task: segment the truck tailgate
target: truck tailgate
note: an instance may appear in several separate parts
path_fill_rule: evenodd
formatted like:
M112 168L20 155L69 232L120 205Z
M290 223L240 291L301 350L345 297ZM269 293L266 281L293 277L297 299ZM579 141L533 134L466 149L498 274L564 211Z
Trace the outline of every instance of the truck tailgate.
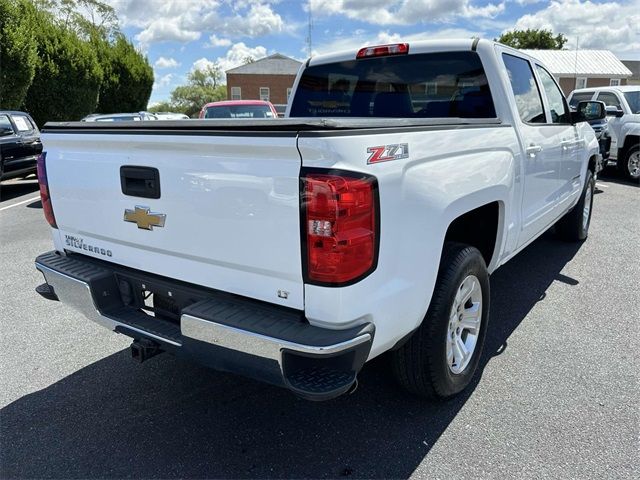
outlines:
M172 278L303 310L303 288L301 260L299 198L300 157L296 147L296 132L282 132L277 135L260 135L255 132L203 133L184 134L153 132L130 134L126 132L43 133L47 171L53 207L59 229L58 247ZM159 174L160 198L147 198L123 193L120 169L124 166L153 167ZM135 206L143 207L140 218L144 227L146 212L166 215L164 226L151 226L152 230L140 228L136 222L124 221L125 210L136 211Z

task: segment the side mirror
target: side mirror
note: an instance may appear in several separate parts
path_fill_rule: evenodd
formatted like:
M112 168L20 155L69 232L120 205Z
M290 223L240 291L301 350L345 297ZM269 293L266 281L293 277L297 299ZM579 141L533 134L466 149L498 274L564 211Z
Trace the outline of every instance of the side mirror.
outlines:
M580 101L577 106L577 111L572 115L574 123L596 120L602 119L606 117L606 107L603 101Z
M606 115L609 116L622 117L625 113L620 109L614 106L606 106Z

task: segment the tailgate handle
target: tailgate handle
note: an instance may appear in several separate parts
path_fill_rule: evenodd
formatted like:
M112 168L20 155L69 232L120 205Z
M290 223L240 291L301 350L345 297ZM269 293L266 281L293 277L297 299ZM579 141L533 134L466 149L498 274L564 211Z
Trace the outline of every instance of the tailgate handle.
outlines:
M126 195L131 196L156 199L160 198L160 182L158 169L150 167L134 166L120 166L120 174L122 193Z

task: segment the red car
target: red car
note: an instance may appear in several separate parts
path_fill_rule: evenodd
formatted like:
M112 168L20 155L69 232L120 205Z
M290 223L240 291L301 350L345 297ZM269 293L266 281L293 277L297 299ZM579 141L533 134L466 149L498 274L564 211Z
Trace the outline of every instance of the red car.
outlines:
M231 100L229 101L223 101L207 103L200 111L199 118L244 118L248 119L265 118L277 118L277 112L273 104L267 101L255 100Z

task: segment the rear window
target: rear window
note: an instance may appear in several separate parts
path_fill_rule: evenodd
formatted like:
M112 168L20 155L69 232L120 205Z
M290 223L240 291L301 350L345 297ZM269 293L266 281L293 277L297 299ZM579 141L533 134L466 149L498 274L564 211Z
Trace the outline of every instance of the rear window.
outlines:
M377 117L430 118L441 117L492 118L496 116L492 97L481 61L476 52L441 52L437 53L369 58L309 67L304 71L297 88L290 112L290 117Z
M273 118L274 115L271 109L266 105L221 105L207 107L204 118L245 118L249 119L258 118Z

